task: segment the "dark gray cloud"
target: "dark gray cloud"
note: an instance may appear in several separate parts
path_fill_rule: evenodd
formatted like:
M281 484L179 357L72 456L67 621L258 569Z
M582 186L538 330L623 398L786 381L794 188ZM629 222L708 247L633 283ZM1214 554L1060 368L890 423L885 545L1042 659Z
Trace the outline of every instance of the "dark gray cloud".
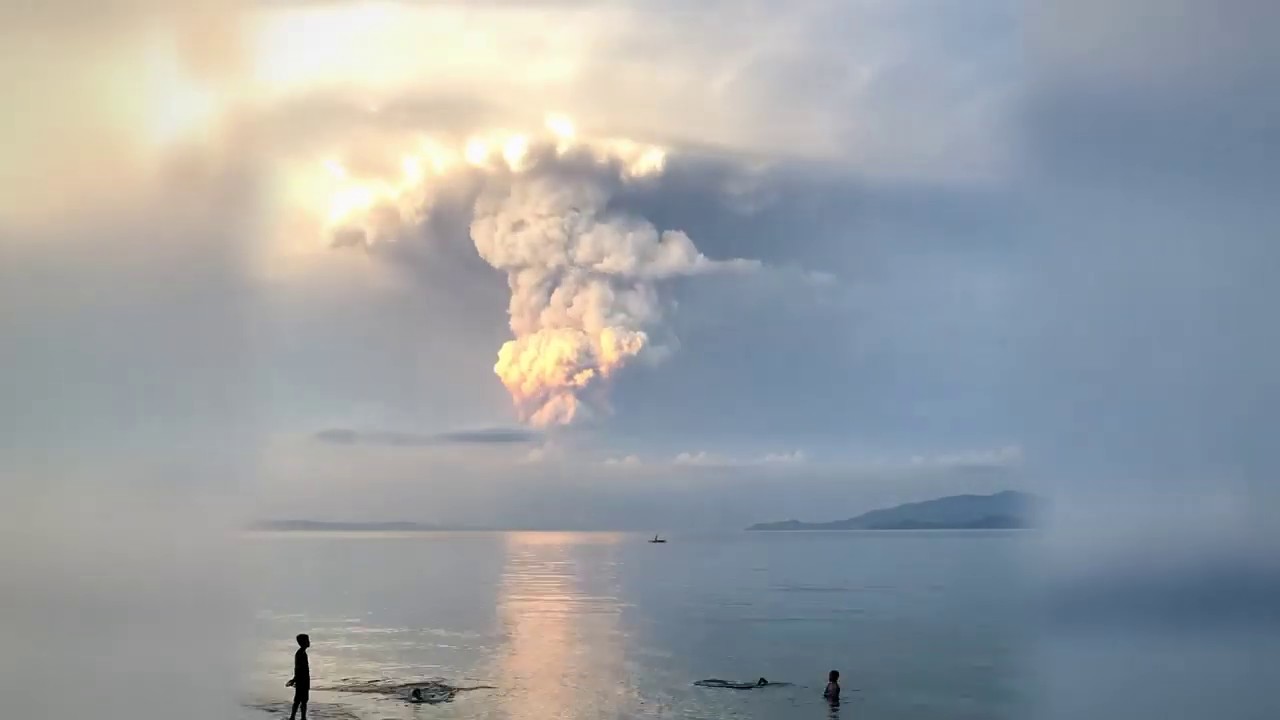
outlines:
M334 428L320 431L313 436L319 442L334 445L358 445L402 447L452 445L496 445L529 444L541 441L543 437L541 433L523 428L485 428L452 431L430 434L421 434L389 431L383 432L362 432L350 429Z
M1206 487L1269 475L1265 433L1280 406L1272 371L1280 357L1280 337L1269 317L1280 298L1265 269L1280 264L1280 247L1269 238L1278 216L1265 190L1280 181L1280 86L1270 69L1280 57L1260 35L1280 25L1280 13L1271 3L1233 2L1220 6L1134 2L1119 8L1093 3L1049 5L1034 28L1035 81L1026 108L1024 141L1030 174L1021 199L1028 208L1018 340L1012 348L1018 397L1036 401L1019 403L1011 410L1026 420L1035 444L1059 466L1089 467L1112 476L1154 477Z
M1146 0L1126 3L1121 9L1092 1L1069 7L1051 3L1030 18L1032 84L1025 100L1029 165L1060 182L1126 184L1146 195L1156 192L1208 193L1208 199L1230 186L1232 193L1254 194L1259 181L1274 176L1280 155L1275 141L1280 113L1280 86L1272 70L1280 60L1280 50L1267 40L1280 24L1280 14L1271 3L1237 0L1212 7L1183 0L1157 4Z

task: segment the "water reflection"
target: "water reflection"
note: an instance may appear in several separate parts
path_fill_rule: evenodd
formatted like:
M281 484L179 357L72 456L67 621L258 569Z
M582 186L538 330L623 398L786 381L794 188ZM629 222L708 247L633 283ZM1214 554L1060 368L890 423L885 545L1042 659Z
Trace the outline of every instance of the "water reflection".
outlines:
M506 558L497 608L507 638L496 663L495 684L507 689L502 693L503 715L514 720L539 720L570 717L597 718L622 715L634 696L624 667L623 638L620 629L616 550L621 538L617 535L565 533L512 533L506 537Z

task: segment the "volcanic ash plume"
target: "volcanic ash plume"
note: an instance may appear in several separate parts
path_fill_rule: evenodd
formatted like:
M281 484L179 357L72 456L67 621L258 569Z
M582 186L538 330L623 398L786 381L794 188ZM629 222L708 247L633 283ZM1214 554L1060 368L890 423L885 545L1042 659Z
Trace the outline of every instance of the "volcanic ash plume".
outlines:
M591 397L621 367L651 346L648 330L663 320L656 284L665 278L709 272L753 269L758 265L751 261L714 262L699 253L687 235L678 231L659 231L645 219L605 212L609 193L590 181L548 177L524 178L501 190L487 193L479 199L470 232L481 257L495 268L506 272L510 289L510 327L515 337L501 347L494 370L512 395L522 420L538 426L569 424L584 413L584 398Z
M537 426L569 424L593 406L602 409L607 381L636 356L659 357L651 333L663 322L659 286L664 279L703 273L754 270L760 263L745 260L713 261L701 254L683 231L660 231L645 219L607 210L611 188L631 181L657 181L665 169L666 150L626 140L578 138L567 118L548 118L549 136L478 134L459 144L423 138L417 150L400 158L400 173L366 178L336 160L326 163L322 179L333 186L324 205L328 245L363 247L372 251L414 236L433 213L450 214L456 198L464 197L472 239L482 259L506 274L511 292L509 311L513 339L501 347L494 370L513 397L522 420Z

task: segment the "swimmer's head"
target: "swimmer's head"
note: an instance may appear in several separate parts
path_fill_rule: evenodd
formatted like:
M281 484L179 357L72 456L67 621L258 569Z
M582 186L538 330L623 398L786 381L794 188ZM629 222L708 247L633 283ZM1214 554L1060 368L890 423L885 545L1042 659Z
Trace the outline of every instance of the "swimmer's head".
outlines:
M298 645L304 649L309 647L310 643L309 636L305 634L298 634L296 638Z
M837 682L840 675L839 671L835 670L831 670L829 673L829 682Z

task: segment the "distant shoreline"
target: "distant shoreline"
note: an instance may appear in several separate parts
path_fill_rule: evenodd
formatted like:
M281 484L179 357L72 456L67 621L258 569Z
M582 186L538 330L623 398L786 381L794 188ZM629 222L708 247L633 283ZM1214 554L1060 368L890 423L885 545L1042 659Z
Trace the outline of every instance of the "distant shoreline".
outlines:
M848 519L825 522L806 522L794 520L760 523L748 527L746 531L761 532L867 531L944 530L1015 530L1034 529L1039 512L1044 504L1039 497L1016 491L1004 491L988 495L958 495L911 503L871 511Z
M635 536L641 538L651 538L653 534L645 530L631 529L614 530L600 529L497 528L430 528L408 529L287 529L251 526L240 530L245 535L407 535L455 534L561 533ZM845 534L898 533L902 534L943 532L948 533L994 533L1031 532L1041 529L1036 527L998 528L958 528L834 528L761 530L726 528L711 530L689 530L672 534L678 539L682 538L744 534Z

